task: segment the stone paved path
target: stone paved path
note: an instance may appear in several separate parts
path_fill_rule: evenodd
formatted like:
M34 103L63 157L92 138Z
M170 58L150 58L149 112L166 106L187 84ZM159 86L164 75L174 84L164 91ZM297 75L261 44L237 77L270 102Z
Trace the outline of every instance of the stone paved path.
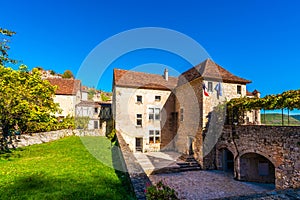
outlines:
M193 200L208 199L212 199L228 197L246 195L274 190L274 184L261 184L245 182L242 182L234 180L232 175L230 174L219 171L190 171L188 172L184 172L168 174L164 174L150 175L149 177L152 183L156 183L161 180L168 185L177 191L180 199Z

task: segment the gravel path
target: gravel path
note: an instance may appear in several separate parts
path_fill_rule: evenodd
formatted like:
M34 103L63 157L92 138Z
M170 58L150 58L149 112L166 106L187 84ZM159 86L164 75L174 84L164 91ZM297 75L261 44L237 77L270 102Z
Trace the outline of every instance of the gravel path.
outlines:
M177 191L180 199L193 200L208 199L212 199L252 194L270 191L275 189L273 184L261 184L245 182L242 182L234 180L232 175L221 171L191 171L187 172L184 172L168 174L164 174L150 175L149 178L154 184L161 180L166 184Z

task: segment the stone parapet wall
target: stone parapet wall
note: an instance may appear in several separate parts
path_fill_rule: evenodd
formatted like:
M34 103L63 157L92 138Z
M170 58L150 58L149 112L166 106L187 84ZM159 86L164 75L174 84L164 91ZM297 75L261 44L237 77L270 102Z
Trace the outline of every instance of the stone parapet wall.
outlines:
M229 150L233 155L235 159L235 175L237 179L243 180L243 175L245 172L249 176L241 162L245 158L250 154L263 156L273 164L275 168L275 184L277 189L296 188L300 188L300 127L276 126L225 126L216 146L216 158L220 157L218 154L220 149L225 148ZM217 167L220 165L217 158Z
M46 132L27 134L21 134L20 136L16 136L17 138L13 141L13 145L14 146L10 145L11 149L13 146L17 148L18 147L30 146L31 145L44 143L49 142L63 138L69 136L106 136L100 131L102 130L80 130L74 129L76 130L68 129L64 129L62 130L61 130Z
M151 182L141 166L140 165L130 149L122 136L118 131L117 134L117 138L125 164L124 168L126 169L130 178L133 189L135 193L137 199L142 200L146 199L146 193L145 195L146 187L151 185Z

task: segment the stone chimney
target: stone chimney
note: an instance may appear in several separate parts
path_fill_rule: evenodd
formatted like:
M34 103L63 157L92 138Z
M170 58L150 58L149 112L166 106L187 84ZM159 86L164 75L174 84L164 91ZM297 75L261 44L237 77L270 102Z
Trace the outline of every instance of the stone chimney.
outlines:
M167 82L168 80L168 70L169 69L165 68L164 73L164 78Z

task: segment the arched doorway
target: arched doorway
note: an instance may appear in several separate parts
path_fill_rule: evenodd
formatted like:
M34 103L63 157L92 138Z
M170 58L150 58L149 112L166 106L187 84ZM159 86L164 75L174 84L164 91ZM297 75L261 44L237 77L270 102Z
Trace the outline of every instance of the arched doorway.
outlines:
M259 154L255 153L246 153L240 157L240 180L247 181L265 183L275 183L275 168L272 162L263 156Z
M218 153L219 153L219 165L218 169L226 172L232 172L233 174L234 170L234 157L233 153L226 148L221 148L223 149L220 149Z

